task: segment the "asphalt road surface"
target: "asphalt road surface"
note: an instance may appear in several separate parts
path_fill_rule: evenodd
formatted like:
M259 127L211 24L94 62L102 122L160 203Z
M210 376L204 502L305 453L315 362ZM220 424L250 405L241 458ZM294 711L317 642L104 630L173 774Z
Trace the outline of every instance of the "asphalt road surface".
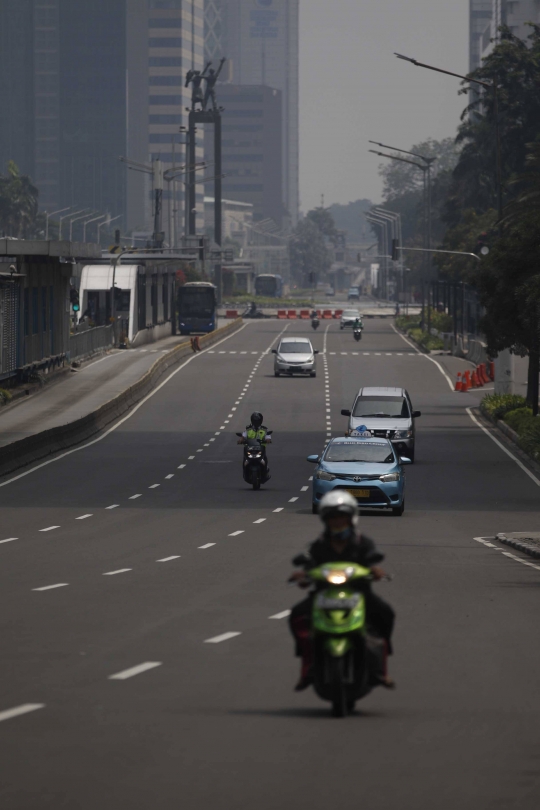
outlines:
M503 532L539 528L540 481L532 479L473 420L464 407L474 399L454 394L438 366L412 349L385 320L369 320L359 346L334 320L312 336L319 355L317 378L274 378L271 349L284 328L288 334L311 334L309 323L255 322L180 367L144 404L104 436L26 474L0 480L0 807L4 810L187 809L364 808L371 810L527 810L539 807L540 712L538 622L540 606L540 566L496 543L474 540ZM311 690L299 695L292 690L299 673L284 615L302 594L286 584L290 558L317 534L319 522L311 513L309 454L321 451L328 433L342 434L346 422L339 409L350 406L356 389L363 385L405 385L419 411L416 464L407 470L406 510L402 519L380 514L361 517L361 528L379 542L395 580L376 587L398 610L392 672L399 686L393 694L379 689L359 704L354 716L338 721ZM273 479L258 493L243 484L235 432L245 428L252 410L262 410L275 438L270 454Z

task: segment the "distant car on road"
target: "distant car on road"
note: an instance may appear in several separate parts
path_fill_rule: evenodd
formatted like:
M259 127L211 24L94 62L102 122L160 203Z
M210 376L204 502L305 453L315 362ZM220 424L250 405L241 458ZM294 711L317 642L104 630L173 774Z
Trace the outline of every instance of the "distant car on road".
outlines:
M360 292L358 287L350 287L348 293L348 301L355 300L359 301L360 297Z
M313 478L312 512L317 513L320 501L324 495L333 490L345 490L351 493L358 501L360 509L371 509L391 508L394 515L399 517L403 514L405 503L404 497L405 483L402 465L410 462L400 457L388 439L370 437L341 437L332 439L321 456L316 455L308 456L307 460L317 465Z
M347 327L352 328L357 318L361 318L359 310L355 309L348 309L343 311L340 321L340 328L341 330Z
M276 378L283 374L287 374L291 376L296 373L308 374L312 377L316 377L316 363L315 356L319 352L313 350L311 342L308 338L300 337L289 337L281 339L277 349L271 351L275 355L274 364L274 371Z
M327 287L325 294L327 296L335 296L335 292L334 288L329 286L330 287Z
M341 414L349 417L348 433L364 425L375 437L389 439L398 453L414 462L415 454L415 419L421 416L421 411L414 411L410 397L406 389L391 387L365 387L360 389L355 400L352 410L342 410Z

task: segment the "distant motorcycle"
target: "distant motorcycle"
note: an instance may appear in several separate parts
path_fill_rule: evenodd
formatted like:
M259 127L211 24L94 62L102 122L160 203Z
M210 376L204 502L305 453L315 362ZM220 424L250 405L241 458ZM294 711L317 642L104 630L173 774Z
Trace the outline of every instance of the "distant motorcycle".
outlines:
M242 314L242 318L256 319L260 319L265 317L264 313L260 310L255 302L253 302L247 306L246 310Z
M265 449L258 439L244 439L243 477L246 483L251 484L254 490L259 490L262 484L266 483L268 479L268 461L266 455ZM267 438L271 439L271 431L268 431ZM238 437L243 438L242 433L236 433Z
M311 321L311 325L313 329L313 330L317 330L320 324L320 322L318 318L312 318Z
M360 329L356 328L353 333L354 339L357 343L358 342L361 340L362 336L362 329Z

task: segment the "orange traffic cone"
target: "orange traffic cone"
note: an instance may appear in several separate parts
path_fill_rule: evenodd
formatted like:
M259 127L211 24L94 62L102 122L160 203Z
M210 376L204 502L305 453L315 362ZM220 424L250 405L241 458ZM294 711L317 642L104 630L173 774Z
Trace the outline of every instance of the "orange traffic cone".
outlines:
M462 390L463 392L467 392L472 387L470 371L467 370L464 374L463 377L464 381L462 384Z
M490 382L489 377L486 370L486 365L484 362L481 366L482 372L482 376L484 384L486 384Z
M475 388L479 387L478 378L477 376L476 369L474 369L471 376L471 388Z
M457 391L461 392L462 390L462 385L461 374L459 371L457 374L457 378L455 386L455 391Z

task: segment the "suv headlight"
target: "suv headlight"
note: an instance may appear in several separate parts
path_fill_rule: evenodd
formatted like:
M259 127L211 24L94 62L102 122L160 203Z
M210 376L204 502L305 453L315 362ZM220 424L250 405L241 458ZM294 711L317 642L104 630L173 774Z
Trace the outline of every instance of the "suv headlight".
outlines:
M398 430L394 432L394 439L405 439L413 437L413 433L412 429L408 429L410 430Z
M380 481L385 483L396 482L400 480L400 475L399 471L394 473L386 474L379 477Z
M335 480L336 476L322 470L320 470L316 473L315 477L320 480L331 481Z

